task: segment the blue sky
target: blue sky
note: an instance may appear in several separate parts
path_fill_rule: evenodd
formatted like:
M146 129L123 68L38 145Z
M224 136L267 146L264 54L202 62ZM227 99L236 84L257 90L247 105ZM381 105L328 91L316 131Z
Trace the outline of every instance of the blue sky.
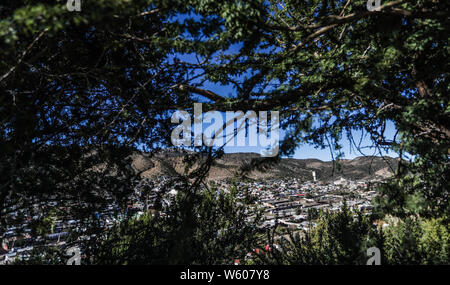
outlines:
M297 148L293 157L298 159L311 158L316 158L324 161L328 161L332 160L329 148L323 149L317 148L313 145L309 144L303 144ZM203 87L220 95L228 97L228 95L234 93L232 86L221 86L217 84L208 83ZM348 159L352 159L363 155L354 148L350 146L350 143L345 136L341 141L343 147L342 151L345 155L344 158ZM224 150L226 153L243 152L252 152L259 153L260 149L259 147L225 147ZM366 155L377 155L378 153L374 147L371 147L372 143L368 137L363 137L361 146L365 147L362 152ZM395 134L396 130L393 123L388 123L386 129L385 133L388 138L392 138ZM353 134L355 140L358 141L361 137L361 133L355 131ZM395 157L399 156L396 153L392 151L388 153L383 152L384 155ZM284 137L284 133L280 131L280 137ZM240 110L244 112L248 110Z
M356 150L350 143L348 139L344 136L340 143L341 143L344 149L340 150L344 153L344 158L351 159L364 155L380 155L376 148L371 147L372 143L368 137L363 137L361 141L361 146L363 146L363 154ZM326 161L332 160L332 156L329 149L321 149L309 144L303 144L297 148L293 157L299 159L310 158L314 158ZM211 91L224 97L235 97L235 91L232 86L225 86L215 83L207 82L203 84L202 88ZM252 152L259 153L261 149L260 147L225 147L224 150L226 153L245 152ZM184 62L197 63L197 58L191 54L177 54L176 57ZM385 132L386 138L393 138L396 131L394 124L390 122L388 122ZM239 52L240 45L234 45L226 52L235 53ZM360 133L356 131L352 134L355 140L359 142L361 135ZM395 152L390 151L381 153L388 156L399 157ZM285 134L280 130L280 138L283 138ZM245 112L249 110L239 110ZM203 127L204 130L205 125Z
M344 154L344 159L352 159L363 155L379 155L379 152L376 148L372 147L372 143L369 137L365 136L361 137L361 132L355 131L352 133L354 141L359 142L361 138L362 153L358 151L355 147L351 145L350 141L344 136L341 142L343 149L341 150ZM325 161L333 160L329 148L322 149L310 144L302 144L297 148L293 157L298 159L313 158L319 159ZM202 88L209 90L226 97L233 96L234 92L233 88L230 86L222 86L218 84L210 83L206 83ZM260 153L262 147L238 146L232 147L224 147L224 151L227 153L248 152ZM394 124L388 121L385 133L386 137L391 139L394 137L396 130ZM394 157L399 157L396 153L391 151L387 153L383 151L383 155L386 155ZM205 130L210 124L203 122L203 130ZM280 134L280 139L284 138L285 134L281 129ZM245 112L250 110L236 110ZM193 122L192 115L190 113L192 122ZM215 110L220 112L222 110ZM221 116L225 119L224 115Z

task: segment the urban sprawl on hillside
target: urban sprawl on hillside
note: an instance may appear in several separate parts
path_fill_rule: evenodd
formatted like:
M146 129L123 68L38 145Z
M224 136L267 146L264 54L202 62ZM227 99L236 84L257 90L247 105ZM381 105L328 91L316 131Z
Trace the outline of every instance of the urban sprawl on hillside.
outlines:
M214 181L213 184L218 190L229 191L233 185L240 189L247 189L247 191L241 191L238 195L243 196L244 192L255 198L252 207L263 210L262 223L254 225L261 229L277 226L298 230L308 231L314 224L312 215L320 210L339 211L345 202L350 209L359 211L370 215L372 208L371 200L377 195L370 186L378 182L377 180L365 181L352 181L341 177L330 181L317 181L315 173L311 172L311 181L302 181L296 178L271 179L259 181L234 182L229 179ZM45 218L44 214L36 214L23 209L18 209L10 213L12 217L25 217L23 224L20 226L8 228L1 238L3 242L0 252L0 264L7 264L18 259L27 259L34 248L56 247L68 248L74 241L68 242L68 237L74 232L78 233L76 243L96 237L96 233L89 233L84 223L69 215L61 219L54 217L52 223L51 232L43 235L37 235L32 233L33 222ZM165 215L164 210L168 208L178 192L177 183L168 177L160 177L156 179L145 178L136 188L131 200L125 209L112 202L102 211L97 212L95 216L99 224L105 231L128 216L138 217L146 213L156 214L155 203L158 199L163 206L158 214ZM36 210L44 207L65 208L56 202L36 202L32 208Z

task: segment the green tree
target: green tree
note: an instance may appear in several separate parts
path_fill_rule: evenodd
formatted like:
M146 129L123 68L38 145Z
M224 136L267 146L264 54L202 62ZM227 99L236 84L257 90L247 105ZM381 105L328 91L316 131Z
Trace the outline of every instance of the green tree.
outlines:
M311 222L309 230L303 230L296 232L290 232L287 236L275 237L269 238L275 243L279 245L279 249L274 248L268 255L258 255L255 262L264 264L305 265L360 264L365 264L366 260L366 250L372 242L369 238L369 234L373 229L369 219L360 213L352 213L349 208L344 205L340 212L329 212L321 211L320 216L313 222Z
M449 6L446 0L387 1L376 11L366 11L366 0L351 1L341 0L231 1L191 0L83 1L82 13L68 12L63 1L8 1L0 6L0 226L0 232L26 218L51 211L50 201L65 201L60 213L79 219L89 227L89 235L99 231L92 214L112 201L124 206L141 177L130 166L130 156L137 151L152 152L170 145L170 114L177 109L191 110L194 102L204 102L204 110L281 110L282 127L286 132L278 155L290 156L301 143L313 143L320 147L330 147L334 160L343 157L340 141L345 135L358 150L362 147L353 137L355 130L368 135L380 151L389 149L397 151L401 158L411 156L410 163L400 161L396 178L382 186L377 208L381 216L390 213L403 218L413 215L431 219L426 224L435 230L433 219L445 219L439 224L448 225L449 160L450 138L448 59ZM205 162L188 177L193 182L182 191L188 204L180 204L173 228L160 231L171 233L161 250L171 252L171 263L196 263L193 252L201 244L210 251L208 226L200 227L195 211L202 211L212 198L197 192L211 164L221 151L200 147L199 152L208 154ZM361 245L364 231L356 230L355 247L339 237L352 222L346 215L335 220L339 226L333 227L324 220L319 229L327 232L326 247L316 252L338 250L334 254L294 260L322 263L348 263L357 256L357 245ZM231 97L206 90L209 83L233 86L235 92ZM436 239L445 239L449 232L422 231L432 247ZM392 121L398 132L393 138L386 135L386 125ZM232 216L217 216L219 220L234 224ZM194 62L185 62L181 54L199 58ZM25 209L19 217L11 215L19 209ZM271 158L261 162L274 163L279 158ZM180 236L185 237L179 244L172 243ZM122 259L133 261L134 254ZM241 238L237 232L232 244ZM131 222L131 229L141 222ZM224 209L216 214L229 214Z
M62 216L75 217L89 224L94 213L112 201L123 206L139 181L139 175L130 166L130 155L137 151L151 152L170 143L170 111L179 107L192 106L188 95L178 90L177 86L188 81L193 69L172 56L177 52L190 52L195 45L194 41L181 38L186 31L186 24L170 19L177 13L185 13L191 9L182 1L117 1L113 0L83 1L82 12L68 12L65 1L34 1L24 0L3 2L0 6L0 148L0 233L9 225L21 223L26 216L43 215L54 207L49 202L58 201ZM18 216L11 215L20 209L24 211Z
M214 82L234 86L236 96L232 98L197 88L191 90L214 101L216 108L263 110L281 110L283 116L282 125L287 134L282 142L280 155L292 155L295 149L304 142L313 143L321 147L330 147L334 159L343 157L339 140L345 137L360 151L362 147L354 138L355 130L370 137L378 151L389 150L398 151L401 159L410 157L410 163L400 162L396 180L390 185L405 194L394 196L391 191L381 191L385 202L399 204L395 211L402 211L414 205L398 199L405 195L424 198L426 206L421 209L423 214L438 216L448 210L450 130L448 64L449 6L447 1L432 0L416 1L385 1L378 11L367 11L366 1L293 1L228 1L223 5L213 7L209 1L199 1L198 11L202 16L223 16L223 28L213 38L219 42L241 43L235 52L219 52L217 60L205 64L206 78ZM394 123L397 133L393 136L385 135L388 122Z
M407 219L394 221L384 231L384 242L382 247L384 254L384 261L388 264L450 264L450 234L448 230L448 226L443 219L425 219L414 217L408 217Z
M228 193L212 188L208 188L196 193L179 192L173 204L164 212L168 214L163 216L158 214L154 215L148 214L142 217L125 221L105 233L103 238L95 242L93 254L95 263L100 264L230 264L237 258L242 259L256 244L257 232L257 225L260 221L260 215L257 210L250 212L246 203L246 197L238 197L239 192L237 187L233 186Z

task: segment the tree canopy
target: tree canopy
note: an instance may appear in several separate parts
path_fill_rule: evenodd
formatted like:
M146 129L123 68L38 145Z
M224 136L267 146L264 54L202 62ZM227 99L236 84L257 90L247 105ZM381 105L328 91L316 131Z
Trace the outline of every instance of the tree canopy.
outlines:
M39 0L19 0L0 3L0 230L24 218L8 215L22 206L35 212L37 200L63 200L75 202L72 211L87 219L110 198L123 204L138 182L140 175L130 168L129 157L135 151L151 152L171 146L169 134L174 127L169 116L177 109L192 110L194 102L202 102L207 110L280 110L282 128L286 131L279 156L291 156L299 145L310 142L320 147L332 146L333 158L341 159L340 140L346 136L357 149L362 146L352 137L355 130L368 135L378 149L390 149L411 160L401 163L395 178L382 189L378 205L381 212L402 215L415 214L438 217L448 212L450 130L448 38L450 25L448 0L386 1L376 10L368 12L365 0L289 0L279 1L265 0L227 1L197 0L147 0L125 1L113 0L81 1L81 12L68 12L65 1ZM233 96L215 93L207 88L209 83L233 86ZM389 121L394 124L397 132L393 138L384 134ZM201 168L194 188L198 186L207 168ZM213 158L215 149L199 148ZM183 60L187 56L196 60Z

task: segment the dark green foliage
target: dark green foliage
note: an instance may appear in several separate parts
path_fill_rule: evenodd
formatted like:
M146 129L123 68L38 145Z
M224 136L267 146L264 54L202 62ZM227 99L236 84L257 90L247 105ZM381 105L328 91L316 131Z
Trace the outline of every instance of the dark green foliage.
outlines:
M245 202L246 198L237 198L238 189L234 187L229 194L212 188L196 193L188 193L180 192L175 201L164 216L147 214L139 218L132 219L118 225L104 234L104 240L100 240L93 246L94 262L98 264L232 264L235 258L243 258L252 248L256 240L256 229L253 225L259 222L259 212L248 212L248 206Z
M69 214L80 219L89 219L95 210L104 207L106 203L114 201L122 205L126 202L139 177L130 166L129 157L136 149L150 151L168 144L171 125L167 115L172 106L185 103L184 94L175 97L172 86L183 81L187 73L186 68L169 62L168 56L177 49L174 39L183 32L183 27L176 23L165 24L179 6L176 2L164 4L159 15L140 15L154 6L150 1L133 1L132 6L122 1L83 1L83 13L70 13L66 9L64 0L55 5L55 1L11 1L1 5L0 36L0 93L0 186L0 227L21 222L21 217L13 217L8 214L19 208L28 210L27 216L33 216L32 204L38 201L65 201L60 214ZM38 209L39 215L45 215L46 211L45 207Z
M354 130L369 136L378 150L393 150L412 161L401 162L396 177L380 188L381 196L377 203L377 218L390 214L404 219L411 216L426 220L414 223L406 220L380 236L373 234L365 217L354 218L347 210L339 214L321 214L318 227L291 245L290 253L277 259L281 263L364 263L361 257L368 237L385 249L387 263L448 263L448 220L450 125L448 61L449 5L447 0L386 1L379 11L367 12L366 0L350 1L295 0L277 1L253 0L243 1L187 0L83 1L82 12L67 12L64 1L47 1L15 0L0 4L0 234L9 226L20 224L28 217L39 215L36 234L51 232L50 212L79 219L88 229L88 234L99 234L102 230L93 217L94 213L112 202L124 207L140 177L130 166L129 156L138 151L151 152L170 145L170 113L179 108L189 110L194 102L205 102L203 110L280 110L286 135L280 147L281 155L291 156L301 143L313 143L320 148L329 147L334 160L344 157L338 141L346 136L359 151L362 147L353 137ZM244 234L243 208L234 206L235 194L215 196L212 191L198 192L202 181L218 153L203 148L209 159L190 176L194 184L186 183L168 216L125 221L97 253L97 263L224 263L243 254L251 242L252 232ZM211 82L233 86L235 92L232 98L202 90ZM200 59L195 63L179 60L180 54L194 54ZM399 132L393 137L386 137L386 127L391 121ZM222 238L215 238L219 229L228 229ZM63 202L57 209L49 205L51 201ZM94 253L94 248L87 244L87 254ZM11 215L18 209L26 210L17 216ZM121 245L116 252L108 246ZM271 158L266 164L275 163L278 158ZM237 51L229 52L233 44Z
M369 234L373 227L368 218L359 213L353 213L345 205L340 212L334 213L322 211L317 219L310 221L311 225L310 229L306 231L302 230L296 232L292 232L288 235L283 237L273 237L274 243L280 244L280 249L273 249L268 255L261 255L257 257L256 262L266 264L288 264L306 265L310 264L321 265L344 264L365 264L366 260L366 249L372 246L368 243Z
M404 220L394 219L390 219L391 224L383 233L384 243L382 249L385 264L420 264L424 265L443 264L450 264L450 236L448 224L444 219L429 219L427 220L415 217L409 217Z
M367 250L372 247L380 249L382 265L409 265L450 264L450 235L447 222L443 218L437 219L426 219L415 217L409 217L403 220L391 217L386 218L388 224L384 227L378 227L367 217L358 212L354 213L344 206L341 211L336 213L324 212L314 221L315 225L311 230L291 231L286 235L269 237L269 241L279 245L279 249L273 246L271 251L263 254L255 255L255 259L249 263L263 264L306 265L364 265L371 256L367 254Z

